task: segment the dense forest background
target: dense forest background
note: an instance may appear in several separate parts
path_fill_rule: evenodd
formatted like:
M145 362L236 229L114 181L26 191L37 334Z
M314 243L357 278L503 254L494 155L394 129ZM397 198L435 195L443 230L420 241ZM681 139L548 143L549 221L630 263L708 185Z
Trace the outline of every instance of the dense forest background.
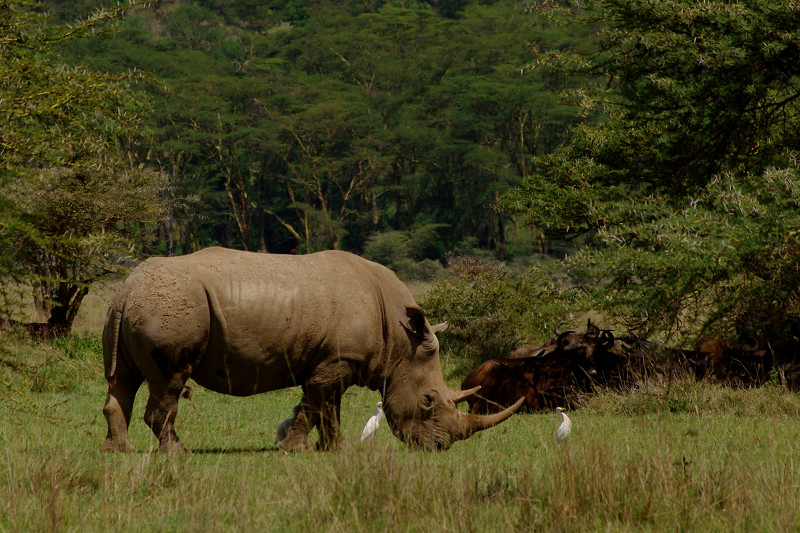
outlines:
M1 135L0 268L4 316L27 290L64 331L90 285L133 257L186 253L214 244L250 250L303 253L334 247L363 254L411 275L430 275L449 257L453 277L440 285L426 307L477 331L486 331L486 317L510 330L513 342L564 317L594 312L621 327L683 345L709 330L730 338L749 336L796 353L800 335L800 187L796 175L800 125L800 5L774 0L722 1L598 0L533 4L502 0L320 2L166 1L107 7L100 1L38 3L19 0L0 2L2 69L0 109L9 126ZM508 272L502 265L452 258L491 257L506 262L535 255L553 260L529 262L526 274Z
M186 253L212 244L273 252L310 252L333 247L363 253L370 237L399 230L413 241L410 252L416 259L440 259L446 249L479 247L509 254L509 233L519 229L520 221L499 205L500 197L529 173L531 156L552 152L563 144L578 113L557 98L564 79L552 69L532 69L537 48L585 46L591 39L527 13L518 2L367 2L358 4L334 2L163 1L128 14L115 35L105 39L71 41L66 49L69 61L101 71L126 72L134 68L148 73L149 83L142 83L153 104L152 140L130 156L170 175L171 210L150 248L153 253ZM102 3L48 2L61 21L76 20Z

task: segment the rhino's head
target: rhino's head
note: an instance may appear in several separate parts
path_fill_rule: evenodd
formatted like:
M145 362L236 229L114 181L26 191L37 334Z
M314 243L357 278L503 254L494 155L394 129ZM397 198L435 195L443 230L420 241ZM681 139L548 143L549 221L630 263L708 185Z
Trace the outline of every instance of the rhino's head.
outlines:
M492 427L505 420L513 414L523 402L524 398L502 412L487 416L477 416L459 410L456 404L465 400L481 387L465 391L451 389L445 384L441 370L439 356L439 344L436 334L447 329L447 323L431 326L420 309L407 307L405 317L401 320L410 348L409 352L404 338L386 377L386 390L384 396L384 412L392 432L409 446L426 449L448 449L455 441L465 439L478 431Z

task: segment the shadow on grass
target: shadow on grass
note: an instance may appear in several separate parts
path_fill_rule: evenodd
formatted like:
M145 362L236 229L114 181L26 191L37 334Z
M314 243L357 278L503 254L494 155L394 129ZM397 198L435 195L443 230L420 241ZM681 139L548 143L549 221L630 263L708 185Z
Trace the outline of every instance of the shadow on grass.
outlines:
M264 446L262 447L249 447L227 448L198 448L192 449L192 454L201 455L243 454L273 452L281 452L277 446Z

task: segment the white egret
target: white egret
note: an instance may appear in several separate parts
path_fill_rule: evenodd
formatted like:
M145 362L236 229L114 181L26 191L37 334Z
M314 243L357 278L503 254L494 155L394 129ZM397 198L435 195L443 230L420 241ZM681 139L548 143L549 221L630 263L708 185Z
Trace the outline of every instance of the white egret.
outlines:
M569 435L571 431L572 424L570 418L566 414L564 408L560 407L556 407L556 411L561 415L562 419L556 431L556 441L559 443L564 441Z
M362 432L361 439L362 442L373 435L377 429L380 421L384 414L382 407L382 402L378 401L376 405L377 412L368 420Z
M289 429L294 422L296 417L299 412L301 406L298 403L293 409L293 415L279 423L276 433L276 437L274 443L277 444L286 437Z

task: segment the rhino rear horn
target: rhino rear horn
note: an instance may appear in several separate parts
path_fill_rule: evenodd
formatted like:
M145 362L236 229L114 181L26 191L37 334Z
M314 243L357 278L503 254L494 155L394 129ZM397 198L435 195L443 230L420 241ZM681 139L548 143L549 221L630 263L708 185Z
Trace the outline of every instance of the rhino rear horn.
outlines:
M458 390L450 389L447 393L447 399L452 401L457 404L461 402L465 401L471 396L478 392L482 388L479 384L478 386L469 389L463 390Z
M435 335L436 333L437 335L447 330L448 330L450 325L448 321L445 321L435 325L430 326Z

